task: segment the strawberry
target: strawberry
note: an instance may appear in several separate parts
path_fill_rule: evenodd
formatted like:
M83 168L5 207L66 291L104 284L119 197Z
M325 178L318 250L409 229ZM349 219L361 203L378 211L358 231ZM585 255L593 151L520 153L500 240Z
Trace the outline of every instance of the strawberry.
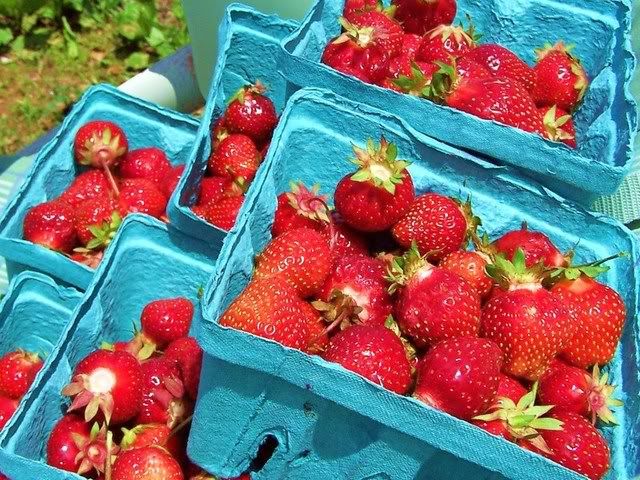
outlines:
M533 69L513 52L503 46L496 44L482 44L466 53L463 58L469 59L483 66L495 76L500 77L507 77L521 82L530 93L534 89L536 81L536 75Z
M562 142L572 148L577 148L576 133L572 115L555 106L549 107L543 107L539 109L543 119L544 129L546 138L555 142Z
M550 451L541 453L551 460L592 480L599 480L605 476L610 466L610 451L606 440L594 426L581 416L571 412L560 411L551 413L551 417L562 423L562 430L544 430L540 432Z
M351 15L349 20L342 19L343 26L347 32L351 31L360 36L369 35L371 44L380 48L392 57L401 53L403 42L404 33L402 27L385 12L374 10Z
M610 407L619 407L623 405L621 401L611 398L616 387L608 384L608 374L601 375L599 367L595 366L592 375L581 369L565 364L560 361L555 361L549 369L541 378L539 388L539 398L542 403L556 406L554 412L563 411L568 411L579 414L589 419L595 424L598 418L608 424L617 424Z
M104 255L104 250L94 251L83 249L78 249L82 251L76 251L70 256L71 260L86 266L92 269L97 269Z
M69 411L83 410L85 420L90 422L101 411L107 423L116 425L124 423L138 415L142 398L142 373L138 361L130 354L123 352L114 352L103 350L99 350L90 354L77 365L74 371L72 382L62 390L62 394L73 398Z
M536 381L548 368L554 357L560 353L576 330L575 322L561 301L559 296L543 287L541 281L543 266L539 265L533 269L526 269L524 252L518 249L511 262L500 255L495 257L493 264L487 266L487 272L499 283L500 288L487 303L482 314L482 335L498 344L504 353L504 373L519 378Z
M486 299L492 291L494 284L493 279L487 275L485 268L490 262L489 257L485 254L474 251L469 251L459 250L446 256L439 264L440 267L458 275L468 281L482 299Z
M175 361L179 367L182 380L187 393L194 402L197 398L198 388L199 384L203 352L197 341L191 337L183 337L172 341L164 352L166 360Z
M160 186L165 177L168 175L172 168L165 152L159 148L154 147L131 150L124 156L119 165L119 173L121 178L143 178L151 181Z
M146 424L138 425L131 429L122 428L123 436L120 445L122 451L138 448L153 446L158 446L162 447L166 445L171 435L171 429L165 424Z
M354 14L355 15L360 14L364 12L373 11L380 9L381 0L345 0L345 6L343 12L343 16L350 20Z
M319 194L319 185L314 185L310 190L301 182L291 182L291 192L282 193L278 197L278 203L272 227L272 236L276 237L288 231L300 228L308 228L320 231L324 230L330 221L329 214L329 210L327 206L327 197Z
M64 203L57 201L52 201L37 205L29 210L25 216L23 226L24 238L28 241L45 247L52 250L66 253L70 253L77 244L77 236L73 220L74 214L73 209Z
M537 106L556 106L564 111L571 112L575 110L583 99L589 84L589 79L579 60L570 53L573 47L567 46L559 41L555 46L548 45L537 51L538 61L534 69L536 76L536 84L532 93Z
M524 252L526 260L526 265L529 269L541 261L548 267L562 267L567 265L567 260L549 238L549 237L542 233L529 230L525 223L520 230L513 231L509 232L494 242L493 246L496 251L505 255L508 259L512 259L518 249Z
M220 320L220 325L237 329L278 342L285 346L301 350L307 348L309 344L308 310L300 305L305 303L298 298L296 291L281 276L272 276L265 279L252 281L244 291L229 307Z
M222 140L224 140L230 133L226 125L226 121L224 115L215 122L212 131L212 143L213 149L216 149Z
M112 473L112 480L185 480L180 466L176 460L165 450L158 447L150 446L148 447L136 448L123 452L119 455L114 463Z
M359 168L358 172L345 176L339 183L334 194L336 209L346 223L356 230L366 232L378 232L386 230L398 222L409 208L415 196L413 181L407 169L408 162L397 159L397 146L382 137L378 148L370 138L365 149L354 146L355 158L354 162Z
M236 223L240 211L246 198L242 195L240 196L224 197L211 204L203 206L195 206L192 209L195 214L209 223L225 231L230 231Z
M303 228L289 231L274 239L256 259L255 278L259 279L277 276L283 277L296 291L300 296L305 298L315 295L323 285L330 272L331 264L331 254L327 240L322 234L307 228Z
M244 180L240 179L234 180L228 177L204 177L201 182L198 205L203 206L209 205L215 203L225 197L243 196L244 190Z
M227 108L224 119L224 125L230 133L243 134L249 136L259 147L269 141L277 124L278 119L274 104L266 95L266 87L257 81L256 84L244 87L237 92L232 98Z
M392 230L393 236L400 246L408 249L415 241L421 253L428 254L430 259L437 262L449 254L459 250L463 247L468 238L481 222L478 218L473 215L470 202L462 204L451 198L433 193L426 193L415 200L406 213L395 225Z
M75 211L74 222L78 238L82 245L91 250L103 248L109 245L121 224L121 217L117 210L117 203L112 199L108 197L91 199L77 206Z
M159 348L163 348L175 340L188 336L194 314L194 306L192 302L185 298L180 297L176 298L157 300L146 305L143 310L141 316L142 331L149 338L156 343Z
M328 240L331 253L331 262L333 266L341 258L351 255L368 255L368 246L364 237L359 233L349 227L344 221L338 212L332 211L330 217L331 221L328 225L325 231Z
M425 35L416 56L417 59L425 62L440 62L449 63L451 60L461 56L472 50L476 47L473 26L466 30L461 26L443 25L439 25Z
M111 193L109 181L102 170L90 169L77 176L72 183L59 198L60 201L74 208L88 200L105 197L109 197Z
M497 345L490 340L471 337L462 337L443 341L431 348L419 363L417 369L417 377L414 398L432 407L446 412L456 417L467 420L487 410L494 400L499 386L502 361L502 353Z
M249 136L241 134L231 134L220 142L219 146L212 154L208 162L208 171L213 176L228 177L232 179L238 178L242 178L249 183L255 176L261 161L261 156L254 142Z
M38 354L17 350L19 351L10 352L0 357L0 395L14 399L20 399L26 394L43 365L43 361Z
M119 209L120 213L123 217L129 214L136 213L141 213L149 215L156 218L160 218L165 214L167 203L167 199L164 194L160 191L156 184L146 179L126 179L121 182L121 187L119 199Z
M438 69L436 64L425 62L417 62L406 57L397 57L391 61L389 69L390 77L381 85L396 91L420 97L428 97L430 91L432 76Z
M390 269L391 291L399 290L395 308L395 315L402 330L420 348L430 346L449 338L478 335L480 328L481 308L479 296L472 286L461 277L447 270L429 264L414 245L404 256L395 258Z
M458 59L454 62L459 80L470 79L479 79L492 77L492 75L488 69L482 65L465 56Z
M439 25L450 25L453 21L456 15L457 7L455 0L393 0L391 5L396 7L396 18L403 26L406 32L419 35L423 35Z
M8 398L4 396L0 396L0 432L12 417L16 411L19 405L18 400Z
M160 184L160 189L163 194L168 198L172 196L180 181L185 169L185 165L179 165L172 168L166 175Z
M358 374L390 391L403 395L407 392L412 383L411 374L411 367L401 339L390 329L383 325L354 325L339 333L332 338L326 351L323 356L325 360L338 363L345 368Z

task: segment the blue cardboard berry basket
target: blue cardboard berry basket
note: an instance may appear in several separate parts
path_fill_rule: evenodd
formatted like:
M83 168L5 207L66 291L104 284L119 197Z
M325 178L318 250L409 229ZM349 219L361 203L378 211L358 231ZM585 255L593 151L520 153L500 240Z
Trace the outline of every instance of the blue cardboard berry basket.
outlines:
M11 479L66 480L83 478L46 466L46 447L48 437L54 425L63 414L68 402L60 393L64 385L68 383L76 364L88 354L100 347L102 341L113 342L132 339L134 327L140 328L140 315L145 305L156 299L184 296L198 305L199 291L213 272L218 252L205 242L193 239L146 216L137 214L126 218L88 289L82 302L75 312L61 340L51 354L49 364L33 387L33 394L5 429L0 439L0 470ZM197 315L194 324L199 320Z
M78 172L73 155L73 142L76 131L87 121L101 119L113 121L121 126L127 135L131 149L156 146L164 150L173 165L186 164L199 124L191 117L155 105L128 95L108 85L99 85L89 89L76 104L53 139L40 151L21 187L4 210L0 219L0 254L6 258L8 274L12 276L24 270L33 270L45 273L67 284L86 289L94 273L93 269L78 263L64 255L23 240L23 219L29 209L43 202L55 199L71 184ZM221 239L214 236L212 240L221 243Z
M320 184L322 192L331 195L338 181L352 170L352 144L363 145L367 139L384 137L398 145L399 156L413 162L409 168L418 192L434 191L464 199L470 194L476 211L492 239L527 222L531 229L546 232L564 251L578 245L578 261L594 260L625 250L631 257L615 262L603 280L621 293L630 312L623 339L609 372L626 406L617 412L621 427L604 430L613 452L610 480L628 480L640 474L638 458L640 401L637 310L640 278L634 266L640 261L639 241L617 221L584 210L506 167L501 167L416 132L405 121L322 90L304 89L291 98L274 137L274 145L248 199L251 212L224 245L217 270L205 291L201 343L207 353L189 447L190 458L207 470L222 476L234 476L248 468L247 460L268 436L279 442L272 459L255 478L302 479L348 478L355 479L468 479L559 480L580 478L576 474L464 422L405 397L398 396L338 366L267 340L217 325L222 314L252 278L253 259L269 243L278 194L287 190L290 179Z
M589 206L597 197L613 193L631 169L633 140L638 124L635 100L629 90L636 61L631 46L631 2L627 0L611 0L594 2L541 0L458 0L458 15L456 21L466 21L465 14L470 14L483 43L499 43L511 49L532 65L534 61L534 49L561 40L576 46L574 52L581 60L593 82L575 118L579 146L575 151L563 144L546 141L539 136L475 117L457 110L367 84L338 72L319 62L324 48L340 31L338 20L344 8L344 0L318 0L298 29L283 42L282 70L289 83L289 93L303 87L319 87L328 89L348 98L366 103L399 116L420 132L479 155L521 168L526 174L565 197Z
M211 132L216 121L224 113L228 100L242 87L260 80L268 89L266 94L274 103L278 112L283 110L286 100L286 82L278 72L278 62L280 54L279 45L282 39L293 32L297 24L291 21L285 21L274 15L263 14L250 7L238 4L231 4L227 9L219 31L219 49L218 60L196 142L189 158L185 172L170 203L169 216L172 223L180 229L200 238L207 238L215 234L220 235L222 231L196 216L191 210L198 198L200 187L212 149Z

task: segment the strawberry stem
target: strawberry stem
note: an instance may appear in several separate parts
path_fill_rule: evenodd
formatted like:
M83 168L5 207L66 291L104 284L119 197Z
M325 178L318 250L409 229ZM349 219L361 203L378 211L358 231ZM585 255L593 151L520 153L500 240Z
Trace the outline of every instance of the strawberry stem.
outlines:
M113 191L116 197L117 198L118 198L120 194L119 189L116 182L114 177L108 164L104 159L101 159L101 164Z

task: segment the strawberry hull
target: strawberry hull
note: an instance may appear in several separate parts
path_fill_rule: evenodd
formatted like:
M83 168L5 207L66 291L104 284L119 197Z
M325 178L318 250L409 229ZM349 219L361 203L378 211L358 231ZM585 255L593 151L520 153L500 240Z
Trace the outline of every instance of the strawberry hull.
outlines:
M155 146L165 151L173 165L185 164L194 141L198 123L191 117L168 110L125 94L105 84L90 88L75 105L52 140L40 151L21 187L5 209L0 220L0 254L6 258L9 273L13 275L25 269L43 272L68 284L85 290L94 275L93 270L61 254L36 245L23 239L23 220L29 209L43 202L55 199L71 184L79 171L73 156L73 144L76 130L89 120L102 119L115 122L125 130L131 149ZM213 242L222 240L214 237Z
M140 315L145 305L151 301L174 296L183 296L197 304L199 288L206 283L214 268L218 252L205 242L195 240L145 216L133 215L125 220L102 264L93 279L81 304L75 312L61 340L51 354L49 363L35 384L33 393L0 438L0 468L10 479L68 480L80 477L46 466L46 448L48 436L68 405L68 400L61 395L61 390L69 381L77 363L101 345L102 341L112 342L131 339L134 326L140 328Z
M318 0L298 30L283 42L282 72L289 82L289 93L303 87L320 87L398 115L419 131L447 143L522 169L530 176L563 196L587 206L599 196L613 193L631 168L633 139L637 124L636 106L630 90L635 61L631 48L631 7L627 0L592 2L585 8L579 1L563 2L540 0L494 0L487 2L479 0L459 0L457 21L465 21L465 13L470 14L478 31L483 34L482 43L497 42L511 49L529 63L533 65L534 51L547 41L553 43L560 40L576 45L575 53L582 60L592 82L584 101L575 118L579 148L572 150L564 145L547 141L536 135L472 116L463 112L371 85L340 73L320 63L322 52L329 41L341 32L337 21L343 9L344 0Z
M293 96L276 131L273 147L247 201L250 212L225 243L217 271L205 291L202 345L207 353L189 448L192 459L217 475L232 476L242 472L264 438L272 436L280 443L272 459L255 478L299 479L349 478L438 479L578 479L578 475L410 398L398 396L333 364L243 332L222 328L216 322L252 277L254 256L262 251L271 238L271 228L279 194L287 189L291 179L320 184L322 193L331 194L339 180L350 171L351 144L363 145L369 137L379 138L381 134L398 146L399 156L414 162L409 168L419 194L430 191L461 198L472 197L475 212L484 220L492 239L520 226L522 221L552 237L563 251L580 242L581 261L601 258L620 251L628 251L632 258L616 262L604 280L623 295L630 313L624 337L610 370L614 383L619 384L626 407L618 412L623 426L605 431L613 451L613 468L607 479L629 479L640 472L640 466L634 461L640 427L635 420L640 408L638 378L637 324L632 317L638 306L639 279L633 265L640 258L638 242L623 226L613 220L587 212L516 173L512 168L497 166L418 133L401 120L322 90L308 89Z
M197 201L202 181L212 149L211 133L214 125L224 112L228 101L241 87L260 81L268 88L266 94L273 102L278 112L283 110L286 100L286 82L278 72L278 62L280 54L279 45L282 39L293 32L297 24L293 22L283 20L276 16L262 14L250 7L233 3L227 10L219 31L219 55L196 142L189 158L184 174L170 203L168 209L171 222L178 228L200 238L208 238L213 234L219 235L224 232L194 214L191 208Z

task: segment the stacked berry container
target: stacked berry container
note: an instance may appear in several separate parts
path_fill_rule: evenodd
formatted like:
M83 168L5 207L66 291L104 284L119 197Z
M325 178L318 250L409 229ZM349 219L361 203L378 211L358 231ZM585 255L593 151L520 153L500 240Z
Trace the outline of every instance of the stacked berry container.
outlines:
M633 138L637 125L637 114L630 88L635 62L631 47L631 4L625 0L583 3L534 0L514 2L507 0L484 2L473 0L458 1L456 22L467 22L465 15L469 14L477 32L481 34L481 43L497 43L510 49L528 63L533 65L535 49L561 41L575 45L574 53L580 59L591 82L583 103L574 118L578 144L576 149L542 139L537 135L473 116L458 110L364 83L353 76L343 74L321 63L324 50L343 30L338 20L345 10L345 0L318 0L298 30L283 42L284 54L282 68L291 92L303 87L319 87L328 89L348 98L359 100L405 119L416 130L447 143L520 168L543 185L586 206L599 196L614 193L631 167ZM358 4L372 5L377 2L346 2L357 8ZM419 2L401 1L393 4L411 5Z
M624 251L631 257L614 262L603 281L621 294L629 312L622 340L608 372L626 406L615 411L621 426L603 431L613 453L607 479L632 479L638 474L637 445L638 381L637 318L639 279L635 269L639 256L637 239L618 222L584 211L507 168L497 166L416 132L403 121L322 90L303 90L292 97L274 137L274 146L249 198L251 215L244 219L223 249L218 270L205 291L202 345L206 354L189 449L190 457L208 471L230 477L248 469L248 460L269 437L279 443L272 458L254 478L353 478L436 479L441 478L532 479L576 479L580 476L551 462L411 398L399 396L330 362L237 330L222 327L217 323L254 274L254 258L270 241L278 195L288 190L288 181L300 180L308 185L320 183L323 193L331 193L339 180L352 169L347 159L351 157L353 145L363 146L368 138L384 137L398 147L399 156L412 162L409 168L418 194L430 191L473 200L474 212L484 220L484 228L492 239L525 223L533 230L546 233L564 251L577 247L577 263L593 261Z

